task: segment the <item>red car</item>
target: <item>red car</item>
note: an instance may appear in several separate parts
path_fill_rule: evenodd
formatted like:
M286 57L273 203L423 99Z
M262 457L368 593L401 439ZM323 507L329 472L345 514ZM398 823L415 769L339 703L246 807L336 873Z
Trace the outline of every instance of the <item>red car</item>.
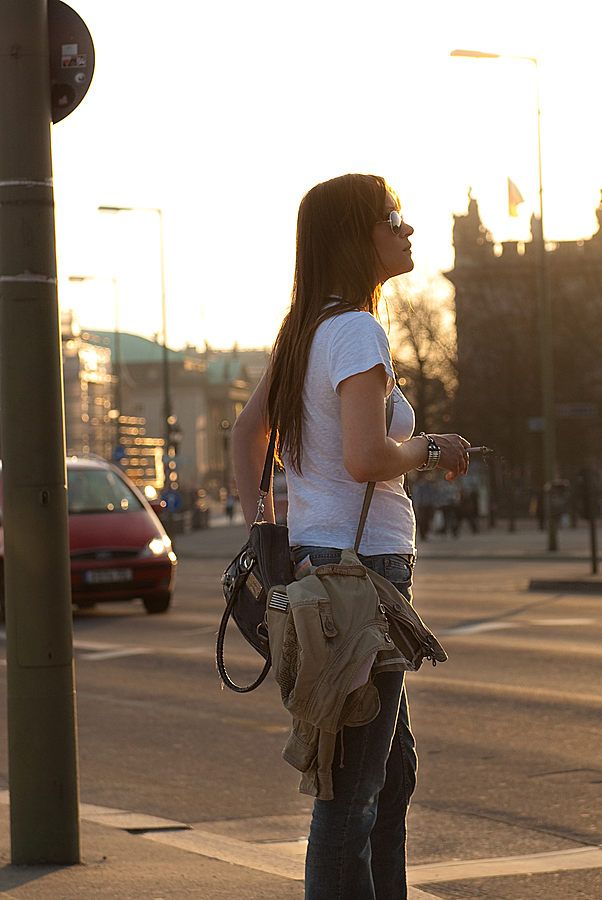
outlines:
M174 585L177 560L169 538L155 513L142 493L113 465L99 458L72 458L67 461L72 603L79 608L89 608L97 602L141 599L148 613L163 613L169 608ZM1 595L0 604L4 607L3 584L3 533L0 538Z

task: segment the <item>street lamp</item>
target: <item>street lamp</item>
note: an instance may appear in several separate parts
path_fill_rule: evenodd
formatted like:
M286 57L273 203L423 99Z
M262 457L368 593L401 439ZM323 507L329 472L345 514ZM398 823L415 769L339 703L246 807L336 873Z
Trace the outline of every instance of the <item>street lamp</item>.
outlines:
M79 283L87 281L112 281L113 289L114 313L114 341L113 370L115 378L115 385L113 395L113 405L116 412L115 424L116 426L116 433L115 448L119 448L120 429L119 418L122 413L122 391L121 368L121 349L119 323L119 313L117 279L109 276L73 275L69 277L69 281Z
M449 56L482 59L515 59L534 63L535 69L537 112L537 134L540 223L538 233L532 237L537 240L539 263L539 319L541 358L541 387L544 429L543 436L544 480L550 489L556 474L556 447L553 376L553 359L549 271L544 232L542 164L541 155L541 117L538 63L537 58L485 52L476 50L457 49L452 51ZM557 527L556 518L548 509L548 550L557 551Z
M160 256L161 284L162 339L163 379L163 417L165 448L165 454L168 456L172 440L173 414L171 400L166 318L165 267L164 252L163 212L161 208L146 207L98 206L98 212L115 214L123 212L152 212L157 214L159 218Z

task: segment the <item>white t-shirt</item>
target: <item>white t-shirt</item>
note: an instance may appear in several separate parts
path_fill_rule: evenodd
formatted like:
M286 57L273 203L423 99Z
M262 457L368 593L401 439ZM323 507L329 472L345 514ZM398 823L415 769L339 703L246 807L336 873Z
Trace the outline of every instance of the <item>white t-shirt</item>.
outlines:
M414 410L395 385L388 338L380 323L368 311L351 311L334 316L318 326L311 348L303 392L305 418L303 431L302 476L296 474L285 455L288 496L288 525L291 544L345 548L353 546L364 497L366 485L355 481L343 465L339 386L344 379L382 364L388 376L387 394L394 390L394 409L389 435L398 442L410 439L414 429ZM376 484L359 551L366 555L393 553L415 554L415 523L412 505L399 479Z

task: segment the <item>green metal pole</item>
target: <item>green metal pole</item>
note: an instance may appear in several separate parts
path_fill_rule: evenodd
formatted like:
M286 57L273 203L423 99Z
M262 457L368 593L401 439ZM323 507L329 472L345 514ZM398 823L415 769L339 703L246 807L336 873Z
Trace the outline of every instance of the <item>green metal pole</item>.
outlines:
M2 386L0 421L3 443L9 778L12 862L18 864L54 863L73 864L80 860L76 722L73 667L69 550L61 360L57 291L50 133L51 121L46 0L2 0L0 7L0 287L0 371Z

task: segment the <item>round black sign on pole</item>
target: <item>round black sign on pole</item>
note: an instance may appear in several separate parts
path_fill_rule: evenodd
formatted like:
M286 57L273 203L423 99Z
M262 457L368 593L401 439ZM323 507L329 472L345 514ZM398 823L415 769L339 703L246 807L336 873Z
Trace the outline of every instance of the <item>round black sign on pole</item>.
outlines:
M49 0L48 5L49 46L52 123L59 122L74 110L84 98L92 80L95 59L93 42L87 26L77 12L61 0Z

